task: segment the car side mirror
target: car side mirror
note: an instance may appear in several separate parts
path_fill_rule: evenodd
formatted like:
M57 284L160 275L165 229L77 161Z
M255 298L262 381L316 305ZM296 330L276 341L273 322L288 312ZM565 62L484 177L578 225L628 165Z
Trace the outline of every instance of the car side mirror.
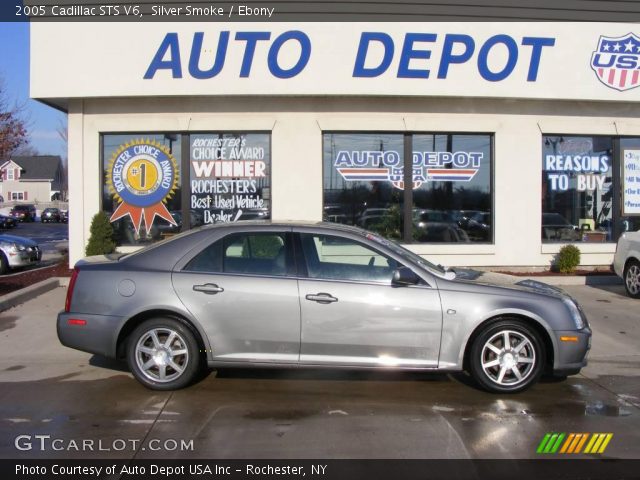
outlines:
M413 272L410 268L406 267L400 267L394 271L392 279L392 285L401 286L415 285L420 282L420 277Z

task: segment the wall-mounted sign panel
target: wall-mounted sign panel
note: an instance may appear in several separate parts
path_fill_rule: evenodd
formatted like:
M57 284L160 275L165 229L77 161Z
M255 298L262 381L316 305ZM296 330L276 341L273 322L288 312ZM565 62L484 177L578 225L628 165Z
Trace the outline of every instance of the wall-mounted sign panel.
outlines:
M68 23L63 31L58 24L44 22L31 24L31 96L37 98L252 95L360 95L489 97L625 101L640 101L640 32L637 24L585 23L300 23L203 24L195 23Z
M623 216L640 215L640 150L624 150L623 155Z

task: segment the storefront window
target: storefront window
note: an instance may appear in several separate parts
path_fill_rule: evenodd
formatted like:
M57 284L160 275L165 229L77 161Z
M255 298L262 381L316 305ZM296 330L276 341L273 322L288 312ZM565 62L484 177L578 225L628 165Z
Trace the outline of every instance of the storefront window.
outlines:
M465 134L415 134L413 138L414 174L413 206L414 240L420 242L470 243L488 243L493 241L493 234L491 180L491 137L487 135ZM422 175L416 182L416 175Z
M621 146L621 152L622 164L621 168L622 194L622 211L620 225L620 232L640 230L640 138L623 138L620 140Z
M388 238L399 239L405 242L440 243L492 242L491 136L486 134L395 134L373 133L325 133L324 138L324 204L323 219L327 221L355 225L379 233ZM412 186L406 190L404 174L406 168L411 169ZM405 158L405 148L412 152L411 158ZM405 231L404 224L411 225Z
M323 139L324 189L323 220L331 222L354 225L379 233L387 238L401 239L403 230L403 192L400 187L403 183L403 161L403 134L369 133L338 133L325 135Z
M271 167L270 146L270 133L198 133L190 135L190 207L192 214L192 224L198 225L243 220L270 218L270 171Z
M181 135L174 133L130 133L128 134L106 134L102 136L102 158L104 173L102 209L110 218L115 234L117 245L140 245L159 240L182 229L181 206Z
M542 230L541 234L543 242L602 242L615 241L613 209L614 194L613 179L614 158L613 151L614 138L606 136L543 136L542 181Z

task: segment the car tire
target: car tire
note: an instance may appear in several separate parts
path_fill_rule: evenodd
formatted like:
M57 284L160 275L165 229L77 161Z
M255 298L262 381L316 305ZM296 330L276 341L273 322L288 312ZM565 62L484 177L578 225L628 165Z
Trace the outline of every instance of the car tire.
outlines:
M170 318L154 318L146 321L139 325L128 337L127 348L127 359L131 372L138 381L148 388L155 390L174 390L186 387L195 380L201 369L201 352L194 335L188 326L177 320Z
M629 297L637 299L640 298L640 262L634 259L630 259L625 267L624 274L623 278L624 280L625 289Z
M9 267L8 262L3 252L0 252L0 275L3 275L9 271Z
M515 393L525 390L538 381L544 369L546 358L544 344L535 329L520 319L504 319L490 324L483 328L475 338L471 347L468 360L469 372L480 387L492 393Z

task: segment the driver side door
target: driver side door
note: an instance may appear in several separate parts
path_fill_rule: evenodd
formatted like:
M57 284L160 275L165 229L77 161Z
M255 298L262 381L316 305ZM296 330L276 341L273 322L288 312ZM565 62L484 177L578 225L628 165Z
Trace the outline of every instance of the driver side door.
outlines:
M391 283L393 273L400 263L369 244L346 236L300 232L298 236L303 266L299 281L301 312L301 363L366 366L437 367L442 325L442 314L439 294L435 285L396 286Z

